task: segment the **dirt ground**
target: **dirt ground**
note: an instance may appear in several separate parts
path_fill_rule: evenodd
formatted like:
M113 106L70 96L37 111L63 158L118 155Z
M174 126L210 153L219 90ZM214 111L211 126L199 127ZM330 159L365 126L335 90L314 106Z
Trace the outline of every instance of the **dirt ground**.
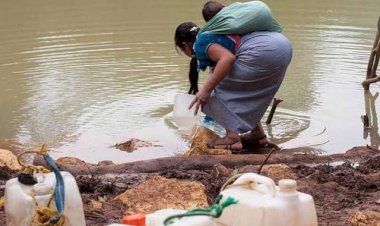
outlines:
M319 225L332 225L336 226L345 225L352 225L349 221L350 217L357 211L371 211L380 212L380 153L375 153L370 157L359 157L352 161L345 161L338 165L328 162L321 164L307 164L296 162L287 164L293 173L297 176L298 190L312 195L314 199L317 211ZM126 206L119 201L114 199L114 197L154 176L158 175L167 178L174 178L200 182L205 186L207 198L209 204L213 202L221 187L235 172L255 172L258 166L247 166L236 168L226 168L222 166L218 166L207 170L181 170L175 169L152 173L130 173L109 175L106 177L103 175L85 175L75 176L83 199L87 225L106 225L113 222L119 222L126 210ZM18 173L3 167L0 170L0 196L4 196L4 187L6 180L16 176ZM0 225L6 225L4 209L0 208ZM368 151L367 147L357 147L352 150L357 152ZM101 204L100 207L95 204Z

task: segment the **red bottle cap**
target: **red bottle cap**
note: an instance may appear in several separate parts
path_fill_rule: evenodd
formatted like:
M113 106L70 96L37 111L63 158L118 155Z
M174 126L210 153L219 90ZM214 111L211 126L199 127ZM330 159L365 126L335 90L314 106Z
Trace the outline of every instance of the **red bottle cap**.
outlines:
M123 219L122 223L125 224L127 224L135 226L145 226L145 221L146 215L144 214L134 214L136 215L132 215L124 216Z

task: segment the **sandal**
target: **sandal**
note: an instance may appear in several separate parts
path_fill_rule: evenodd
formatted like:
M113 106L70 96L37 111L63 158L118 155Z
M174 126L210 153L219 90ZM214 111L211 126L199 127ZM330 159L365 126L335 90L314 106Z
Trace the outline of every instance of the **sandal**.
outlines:
M243 148L242 141L241 143L240 139L233 138L226 136L225 137L217 139L212 142L208 142L207 144L208 148L215 149L220 149L235 150L239 150Z
M242 144L244 148L255 149L274 149L281 149L274 143L269 141L263 142L259 142L262 140L268 137L265 135L261 137L255 138L254 139L250 137L249 138L249 134L244 134L240 136L240 137L242 141Z

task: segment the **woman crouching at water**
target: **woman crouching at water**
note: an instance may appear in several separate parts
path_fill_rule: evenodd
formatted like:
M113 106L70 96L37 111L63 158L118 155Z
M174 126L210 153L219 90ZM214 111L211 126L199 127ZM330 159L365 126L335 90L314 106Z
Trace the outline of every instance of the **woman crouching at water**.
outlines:
M219 139L212 143L208 144L210 148L222 148L234 150L238 150L243 147L242 142L248 140L260 147L265 147L270 144L261 125L260 121L274 96L279 89L292 56L292 47L287 38L278 32L254 32L241 36L221 35L205 32L198 34L199 28L192 21L178 25L175 34L175 45L186 55L192 58L189 75L191 86L189 93L196 93L190 108L195 105L195 114L200 109L207 115L211 117L226 129L226 136ZM205 70L209 66L212 73L201 89L197 92L197 70Z

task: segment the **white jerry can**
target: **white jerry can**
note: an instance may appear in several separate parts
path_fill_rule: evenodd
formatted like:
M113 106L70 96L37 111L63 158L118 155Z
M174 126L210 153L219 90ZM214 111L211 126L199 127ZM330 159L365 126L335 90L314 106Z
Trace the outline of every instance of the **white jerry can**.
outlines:
M267 177L253 173L248 173L241 176L227 189L221 192L223 196L222 201L229 197L239 200L237 204L231 205L225 208L221 216L215 219L218 222L230 226L318 226L317 217L314 202L312 196L297 191L297 184L295 180L285 179L279 181L279 187L276 186L273 180Z
M37 183L33 185L25 185L19 182L17 178L14 178L7 181L5 187L5 209L7 224L9 226L28 226L31 224L32 218L35 213L37 203L40 208L46 207L50 201L50 208L56 210L55 202L52 196L56 182L55 176L53 172L45 174L37 174ZM82 201L77 184L74 177L69 172L61 172L64 181L65 201L63 214L65 218L64 226L86 226L85 221Z
M170 226L226 226L226 225L219 223L214 220L215 218L207 216L192 216L190 217L184 217L180 219L175 220L174 223L170 224ZM184 210L174 209L163 209L147 215L146 218L146 226L164 226L164 222L167 217L178 214L182 214L188 211Z

